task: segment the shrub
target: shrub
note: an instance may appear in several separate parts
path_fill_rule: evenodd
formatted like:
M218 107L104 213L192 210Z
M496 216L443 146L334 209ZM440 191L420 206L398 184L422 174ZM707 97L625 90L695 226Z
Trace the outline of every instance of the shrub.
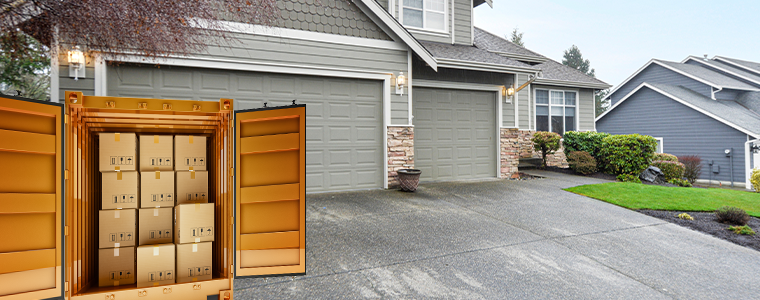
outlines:
M657 142L653 137L639 134L633 134L629 135L613 135L606 137L602 140L602 147L600 151L605 167L605 171L614 175L625 174L639 174L649 166L656 148Z
M659 168L665 176L665 180L670 181L668 180L675 179L681 179L683 176L685 168L683 164L679 162L667 161L652 161L652 165Z
M724 206L714 211L718 222L731 224L738 225L746 225L750 218L750 216L742 209L735 207Z
M700 175L702 167L702 161L700 157L695 155L687 155L678 157L679 162L680 162L685 166L683 177L687 179L692 185Z
M681 187L692 187L692 185L689 181L681 179L675 178L672 179L667 182Z
M727 229L730 230L737 234L746 235L754 235L756 234L754 230L752 230L749 226L745 225L743 226L731 226Z
M552 154L559 149L561 136L559 134L552 132L539 131L534 134L532 140L535 150L541 152L542 158L542 168L546 168L546 156Z
M664 153L655 153L653 156L653 160L656 161L668 161L677 162L679 161L677 157L675 155Z
M595 158L585 151L572 151L567 156L567 160L570 167L572 169L579 173L586 175L591 174L596 172L597 168L597 164Z
M588 131L586 132L568 131L563 136L563 141L564 151L567 157L571 152L578 151L584 151L590 154L597 162L597 167L600 169L604 169L602 165L602 158L600 154L600 150L602 146L602 140L611 135L608 133Z
M755 191L756 192L760 193L760 169L753 169L750 178L750 182L752 185Z
M693 217L692 217L687 213L680 213L682 214L678 214L677 217L684 220L694 220Z
M639 176L628 174L621 174L616 177L617 181L626 182L641 183L641 180L637 177Z

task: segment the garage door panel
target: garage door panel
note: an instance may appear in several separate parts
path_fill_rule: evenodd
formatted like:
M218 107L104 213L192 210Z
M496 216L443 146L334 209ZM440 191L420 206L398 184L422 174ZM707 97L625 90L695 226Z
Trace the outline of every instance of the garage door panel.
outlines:
M468 91L424 88L416 88L413 105L415 130L415 167L423 171L421 180L426 181L453 180L488 177L496 177L496 143L493 138L496 133L495 111L496 97L495 92Z
M152 66L124 65L108 69L108 93L113 96L134 96L146 98L163 98L219 101L219 97L235 99L235 109L262 108L264 101L269 106L289 105L293 99L306 105L306 184L307 192L382 187L385 174L383 152L384 146L382 121L383 105L382 98L383 92L382 81L266 73L175 67L156 68Z

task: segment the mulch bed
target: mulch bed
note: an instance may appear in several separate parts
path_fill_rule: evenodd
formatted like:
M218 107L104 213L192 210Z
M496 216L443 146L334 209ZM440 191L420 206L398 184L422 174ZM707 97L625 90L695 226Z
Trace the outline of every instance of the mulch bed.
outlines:
M617 180L615 179L617 178L613 175L600 172L597 172L592 174L586 175L578 173L573 170L569 168L562 168L554 166L549 166L544 170L560 173L572 175L583 176L613 181Z
M695 219L693 220L683 220L677 217L678 214L683 213L683 211L638 210L638 212L654 217L685 227L708 234L721 239L732 242L736 244L760 251L760 235L753 235L755 236L737 234L727 229L731 224L718 223L715 219L714 213L710 212L686 212ZM760 232L760 219L755 217L751 217L747 225L756 232Z

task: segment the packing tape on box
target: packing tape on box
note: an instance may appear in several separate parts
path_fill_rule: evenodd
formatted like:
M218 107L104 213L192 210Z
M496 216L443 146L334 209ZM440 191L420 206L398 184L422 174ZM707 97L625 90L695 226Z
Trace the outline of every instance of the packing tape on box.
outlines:
M114 253L113 255L114 257L118 257L119 255L119 248L114 248Z
M197 244L193 244L192 247L192 252L197 252Z
M116 219L120 218L120 210L118 209L114 211L114 218L118 218Z
M155 207L153 216L157 217L158 215L159 217L159 210L160 209L156 208Z
M160 283L157 282L153 283L153 286L158 286L159 284Z
M120 243L115 243L114 246L115 247L117 248L120 247Z
M120 133L115 133L114 136L114 140L115 142L119 142L120 140Z
M154 135L154 143L157 144L159 143L159 137L158 135Z
M195 211L198 212L200 211L200 203L195 203Z
M191 165L189 168L190 171L193 171L194 169Z
M196 237L194 241L195 243L199 243L200 242L200 238L198 238Z
M121 173L118 169L116 172L117 180L122 180L122 171Z
M119 281L114 281L114 286L119 286Z
M193 137L191 134L189 137L189 144L193 144Z
M192 281L196 281L199 279L197 277L193 277L192 280Z
M114 169L116 171L120 171L120 167L119 166L115 166Z
M154 246L153 251L153 256L158 256L159 254L159 248L158 246Z
M160 179L160 171L155 171L155 179Z
M196 176L195 175L194 169L193 171L191 168L190 173L190 179L195 179Z

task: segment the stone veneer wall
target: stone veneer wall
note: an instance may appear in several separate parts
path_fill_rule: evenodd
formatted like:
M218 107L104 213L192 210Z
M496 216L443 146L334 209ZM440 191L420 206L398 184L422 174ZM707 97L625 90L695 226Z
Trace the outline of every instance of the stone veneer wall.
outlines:
M500 178L510 178L515 177L518 170L517 166L520 158L541 158L540 152L535 151L531 139L536 131L530 130L522 130L511 128L502 128L500 132L501 154L500 171ZM564 148L560 147L554 154L547 156L547 166L553 166L567 168L568 166L564 152Z
M414 134L413 127L397 127L388 127L387 148L388 146L388 188L398 187L397 172L399 169L410 168L414 168Z

